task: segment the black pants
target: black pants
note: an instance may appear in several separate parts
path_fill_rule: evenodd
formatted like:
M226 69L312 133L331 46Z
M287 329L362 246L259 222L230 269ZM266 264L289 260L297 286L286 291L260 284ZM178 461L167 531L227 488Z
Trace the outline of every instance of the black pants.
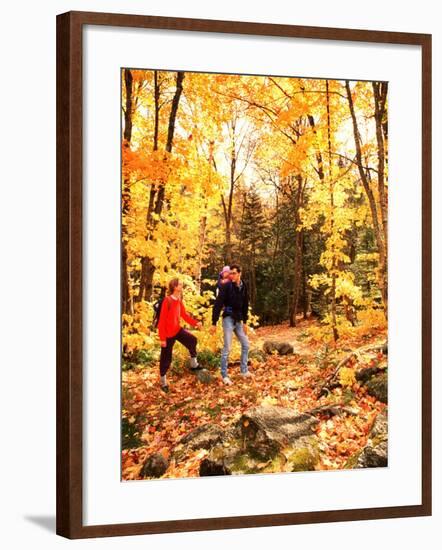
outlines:
M163 376L166 374L170 366L172 359L172 352L174 344L176 340L178 341L188 349L191 357L196 357L197 355L196 349L197 343L197 338L192 334L185 329L181 328L177 334L174 337L166 339L166 346L161 348L160 361L160 375Z

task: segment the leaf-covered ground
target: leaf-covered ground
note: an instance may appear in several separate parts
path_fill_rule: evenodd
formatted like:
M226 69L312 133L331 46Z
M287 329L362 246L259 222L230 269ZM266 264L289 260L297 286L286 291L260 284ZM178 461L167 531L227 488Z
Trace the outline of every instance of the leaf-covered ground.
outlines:
M300 413L328 404L338 404L348 408L352 414L327 415L319 413L317 432L320 442L321 459L316 469L342 469L348 459L366 444L369 431L377 414L387 406L366 393L366 388L354 381L350 370L375 364L386 359L375 353L362 353L346 365L346 376L341 379L342 385L318 399L318 390L336 369L337 362L351 351L386 340L383 330L373 330L361 337L341 338L337 347L326 347L314 337L316 326L314 321L303 321L294 329L286 325L258 328L250 337L252 349L261 348L264 340L276 338L291 342L294 346L295 354L286 356L267 355L264 362L251 358L250 370L254 379L244 379L240 376L238 364L230 367L229 374L233 382L233 386L224 386L217 368L211 371L215 379L209 384L203 384L185 368L171 369L168 375L170 391L167 395L160 390L158 365L142 366L123 372L123 431L122 480L140 479L140 471L145 458L152 453L159 452L169 459L180 439L200 425L211 423L226 427L237 421L245 410L257 405L266 404L288 407ZM181 458L179 464L173 460L163 477L198 477L199 466L208 451L198 450Z

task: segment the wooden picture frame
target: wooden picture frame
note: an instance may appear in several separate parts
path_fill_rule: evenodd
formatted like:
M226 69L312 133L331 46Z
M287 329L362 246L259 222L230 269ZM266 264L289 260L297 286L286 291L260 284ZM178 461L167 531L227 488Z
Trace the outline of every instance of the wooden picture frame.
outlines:
M431 515L431 35L395 32L297 26L273 24L82 12L68 12L57 16L57 533L67 538L80 538L286 525L371 519L394 518ZM83 82L82 61L83 47L82 30L85 25L250 35L422 46L422 246L421 250L422 308L422 501L419 505L238 516L98 525L83 525L83 250L82 246L83 228L82 202L83 198Z

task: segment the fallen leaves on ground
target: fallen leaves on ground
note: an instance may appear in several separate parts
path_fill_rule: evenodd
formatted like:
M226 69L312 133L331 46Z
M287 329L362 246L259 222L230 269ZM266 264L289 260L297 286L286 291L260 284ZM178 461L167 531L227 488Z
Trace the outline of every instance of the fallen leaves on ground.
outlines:
M254 376L250 379L243 379L240 375L239 366L233 366L228 371L233 383L232 387L224 385L218 372L213 371L214 381L207 385L199 382L195 375L184 368L179 372L168 373L169 393L165 394L160 390L158 367L140 367L123 373L123 416L132 425L136 425L138 446L122 451L122 480L140 479L140 471L147 456L153 453L161 453L172 461L163 477L173 478L198 476L199 465L207 454L206 450L197 450L185 456L177 463L172 453L181 438L199 426L210 423L226 428L238 421L244 411L258 405L277 405L290 408L300 413L328 403L338 403L345 400L355 413L351 415L343 414L330 417L325 414L320 416L317 431L320 443L321 459L317 469L341 469L350 457L366 444L369 431L377 414L386 406L367 394L365 388L356 383L350 373L346 373L345 379L353 383L351 387L336 388L331 394L317 399L317 388L333 373L334 365L321 364L316 357L321 345L306 342L305 331L309 323L302 323L298 328L279 327L279 335L281 330L290 331L291 341L302 340L302 352L286 356L268 355L264 363L252 359L250 370ZM384 335L379 332L362 341L340 341L335 353L337 358L343 357L347 351L378 340ZM258 330L249 338L253 341L267 339L270 333L277 334L278 327L266 327ZM367 359L369 366L376 357Z

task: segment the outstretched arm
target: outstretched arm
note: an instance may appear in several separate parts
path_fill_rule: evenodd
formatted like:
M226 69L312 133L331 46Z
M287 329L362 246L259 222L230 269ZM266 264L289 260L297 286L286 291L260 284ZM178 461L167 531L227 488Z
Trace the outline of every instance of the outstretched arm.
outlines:
M180 305L180 314L182 319L191 325L195 327L199 324L199 322L191 317L187 312L185 308L184 304L181 300Z

